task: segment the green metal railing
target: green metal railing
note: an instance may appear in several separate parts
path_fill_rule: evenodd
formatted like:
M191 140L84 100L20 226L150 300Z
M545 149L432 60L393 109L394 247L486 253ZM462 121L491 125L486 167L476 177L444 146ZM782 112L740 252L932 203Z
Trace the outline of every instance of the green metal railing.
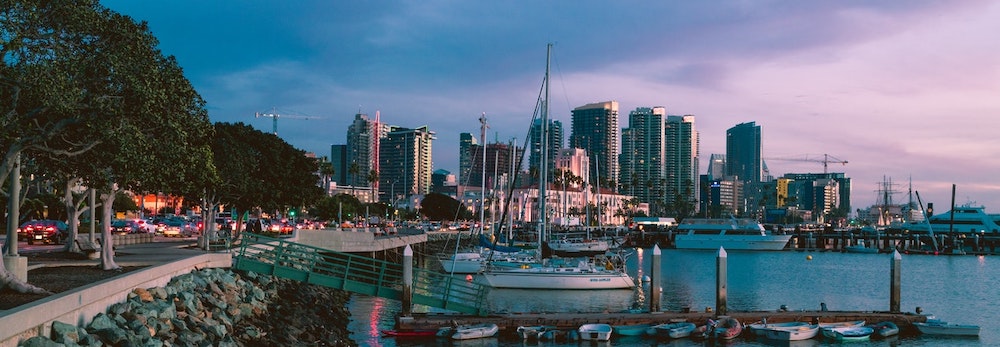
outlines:
M343 290L355 293L398 300L403 299L403 265L395 263L296 243L257 234L242 233L239 251L234 258L234 268ZM413 267L412 303L469 314L487 315L485 304L487 286L437 272Z

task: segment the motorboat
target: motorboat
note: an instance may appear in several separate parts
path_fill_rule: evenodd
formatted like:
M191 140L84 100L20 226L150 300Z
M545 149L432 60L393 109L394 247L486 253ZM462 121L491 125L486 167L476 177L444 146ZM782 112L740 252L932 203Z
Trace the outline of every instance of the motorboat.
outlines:
M452 340L464 340L482 338L495 336L499 332L499 327L493 323L479 323L481 324L464 325L453 328L453 332L451 336Z
M652 335L660 337L666 337L676 339L690 336L697 327L694 323L688 322L672 322L670 323L666 323L655 325L650 328L652 331Z
M950 323L934 318L928 318L926 322L914 322L913 324L922 334L933 335L966 336L979 336L981 328L977 325L955 324Z
M766 230L757 222L751 219L739 219L735 218L723 219L701 218L687 218L676 227L677 233L674 243L677 249L717 250L721 247L727 250L783 250L793 235L778 235Z
M910 233L938 234L945 233L961 233L970 234L993 233L1000 233L1000 215L990 214L985 211L985 207L979 206L963 205L952 209L951 211L931 216L927 221L911 222L901 224L896 228L907 231Z
M645 335L647 330L653 326L649 324L635 324L633 325L617 325L613 326L613 332L618 335L623 336L638 336Z
M578 329L580 340L601 341L609 341L613 331L612 325L601 323L582 324Z

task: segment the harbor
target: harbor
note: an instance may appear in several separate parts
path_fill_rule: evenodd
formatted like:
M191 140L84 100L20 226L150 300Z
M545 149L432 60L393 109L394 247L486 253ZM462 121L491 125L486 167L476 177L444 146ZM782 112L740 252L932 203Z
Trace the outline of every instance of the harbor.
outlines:
M875 340L854 345L886 346L900 342L927 345L990 346L1000 341L997 331L1000 314L983 304L992 300L1000 280L1000 270L985 256L940 257L908 254L901 254L900 313L890 313L890 255L831 252L731 252L728 273L728 314L750 323L766 317L771 322L786 320L810 321L816 317L823 321L855 318L869 320L882 319L900 321L903 332L892 340ZM557 325L573 325L586 321L627 322L685 320L699 323L716 314L715 252L665 249L661 261L661 313L626 313L639 300L642 307L648 307L650 283L643 282L641 294L628 290L607 290L589 291L493 289L488 297L490 315L482 318L459 315L426 307L415 307L412 320L403 322L412 327L487 319L505 327L498 336L479 343L496 346L520 346L524 343L508 329L515 324L538 325L539 319ZM352 298L351 309L358 316L351 324L352 337L362 345L426 345L381 336L380 330L398 329L400 307L398 301L356 295ZM921 321L929 314L942 319L982 325L982 333L978 339L960 339L923 336L903 327L907 322ZM629 257L627 265L630 275L639 277L647 275L652 264L648 248ZM646 338L612 338L610 345L629 346L645 346L668 342L672 345L701 345L691 340L664 341ZM774 341L761 341L751 338L741 338L728 345L743 346L774 345ZM831 343L818 338L805 345L823 345ZM433 341L439 345L452 345L451 341ZM551 346L577 345L546 343Z

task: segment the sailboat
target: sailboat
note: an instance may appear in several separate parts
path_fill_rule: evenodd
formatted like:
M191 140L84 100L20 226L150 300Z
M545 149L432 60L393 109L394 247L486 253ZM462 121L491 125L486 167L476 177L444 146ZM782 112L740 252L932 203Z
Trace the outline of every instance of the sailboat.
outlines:
M565 258L544 259L533 263L526 263L516 268L492 266L489 261L483 275L488 284L495 288L540 289L573 290L596 289L633 289L636 283L624 270L624 261L620 256L613 255L602 257L573 259ZM549 91L549 74L552 44L547 47L546 69L544 81L544 105L541 109L541 149L539 195L539 213L538 234L539 250L546 237L547 226L546 213L547 166L548 125Z

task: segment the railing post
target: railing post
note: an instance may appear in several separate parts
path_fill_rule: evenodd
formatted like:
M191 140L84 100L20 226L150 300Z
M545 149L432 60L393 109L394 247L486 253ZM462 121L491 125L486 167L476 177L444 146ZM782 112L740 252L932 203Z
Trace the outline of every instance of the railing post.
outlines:
M901 289L901 256L898 251L894 251L891 258L890 273L891 282L890 287L890 304L889 311L895 313L900 311Z
M650 312L660 312L660 303L661 289L660 285L661 281L660 279L661 271L661 250L656 243L653 248L653 252L651 262L650 279L650 307L649 305ZM641 277L638 284L641 288Z
M717 296L716 309L717 315L727 315L727 261L728 256L723 247L720 247L717 258L717 287L716 285Z
M402 300L401 315L408 316L411 314L412 298L413 270L413 251L410 245L406 245L403 254L403 269Z

